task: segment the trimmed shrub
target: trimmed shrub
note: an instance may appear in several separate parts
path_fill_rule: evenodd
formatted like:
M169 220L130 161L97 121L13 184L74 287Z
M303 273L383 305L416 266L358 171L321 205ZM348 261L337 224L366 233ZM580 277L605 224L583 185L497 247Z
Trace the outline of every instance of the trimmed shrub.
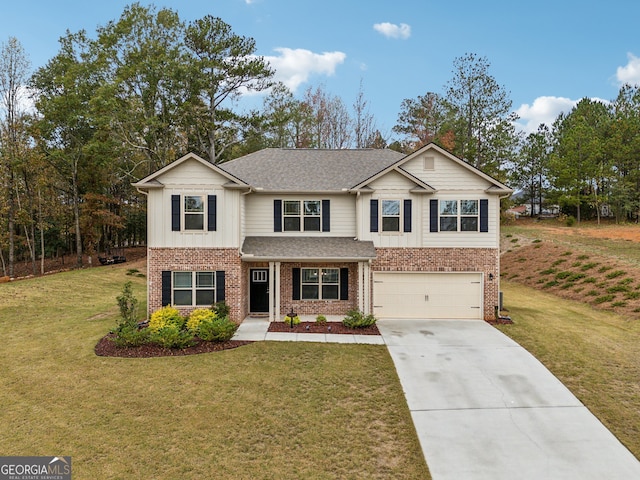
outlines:
M229 317L230 313L230 308L226 303L225 301L221 301L216 303L212 306L212 309L215 313L218 318Z
M316 323L321 324L326 324L327 322L327 320L325 316L323 315L318 315L316 318Z
M166 325L156 330L151 332L150 336L151 342L165 348L178 348L180 349L195 345L195 340L193 336L190 332L183 330L177 325L173 323L167 323Z
M210 309L201 308L192 311L187 320L186 325L187 330L193 334L197 335L200 324L204 321L211 321L218 317L215 312Z
M301 321L298 315L294 316L293 318L288 315L287 314L284 318L284 322L288 325L297 325L301 323Z
M168 305L156 311L151 315L149 323L149 329L154 333L158 332L161 329L171 325L176 327L180 331L184 325L185 319L180 314L178 310L172 306Z
M349 328L365 328L375 324L377 320L372 314L365 315L358 310L352 310L347 313L346 317L342 321L343 325Z
M150 340L149 329L145 328L140 329L136 326L126 325L118 329L112 341L119 347L138 347L147 344Z
M205 320L200 323L198 337L205 341L224 342L230 340L236 332L238 325L232 321L227 317L217 317L211 320Z

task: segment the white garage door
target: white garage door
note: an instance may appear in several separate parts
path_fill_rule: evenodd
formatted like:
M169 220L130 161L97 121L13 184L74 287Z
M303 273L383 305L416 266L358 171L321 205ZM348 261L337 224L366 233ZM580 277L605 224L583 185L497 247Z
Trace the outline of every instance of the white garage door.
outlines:
M374 315L379 318L404 318L483 319L482 298L482 273L456 273L442 272L434 273L412 272L375 272L373 277L374 281L373 293Z

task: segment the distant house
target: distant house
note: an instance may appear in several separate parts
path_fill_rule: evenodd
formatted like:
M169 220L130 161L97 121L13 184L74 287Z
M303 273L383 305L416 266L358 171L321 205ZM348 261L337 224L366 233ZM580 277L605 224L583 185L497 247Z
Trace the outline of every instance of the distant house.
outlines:
M293 309L298 315L342 315L353 308L382 318L493 318L499 295L499 234L500 198L513 192L506 186L432 143L407 156L391 150L265 149L217 166L190 153L134 184L138 190L148 195L148 307L151 312L169 303L185 312L223 300L230 306L232 318L239 322L249 315L264 315L275 321Z

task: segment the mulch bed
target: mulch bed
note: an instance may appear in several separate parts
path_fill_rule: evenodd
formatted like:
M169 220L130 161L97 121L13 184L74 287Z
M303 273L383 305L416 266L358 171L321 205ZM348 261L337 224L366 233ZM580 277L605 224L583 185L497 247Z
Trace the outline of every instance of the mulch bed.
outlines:
M227 350L254 343L250 341L231 340L226 342L208 342L197 339L198 343L194 346L182 349L172 349L150 344L137 347L118 347L112 340L114 334L108 334L99 341L95 348L96 355L110 357L139 358L192 355Z
M300 333L319 333L342 334L373 335L380 335L379 330L375 324L371 326L362 328L349 328L345 326L340 322L328 322L325 324L314 322L302 322L299 324L292 327L284 322L271 322L268 329L269 332Z

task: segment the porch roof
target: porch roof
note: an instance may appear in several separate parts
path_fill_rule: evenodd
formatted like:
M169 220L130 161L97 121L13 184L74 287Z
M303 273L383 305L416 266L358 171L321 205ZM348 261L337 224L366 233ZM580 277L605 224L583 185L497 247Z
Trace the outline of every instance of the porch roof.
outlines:
M372 241L360 241L350 237L301 237L289 236L267 237L254 236L245 238L242 248L242 260L251 262L262 261L281 261L288 262L311 261L366 261L376 258L376 252Z

